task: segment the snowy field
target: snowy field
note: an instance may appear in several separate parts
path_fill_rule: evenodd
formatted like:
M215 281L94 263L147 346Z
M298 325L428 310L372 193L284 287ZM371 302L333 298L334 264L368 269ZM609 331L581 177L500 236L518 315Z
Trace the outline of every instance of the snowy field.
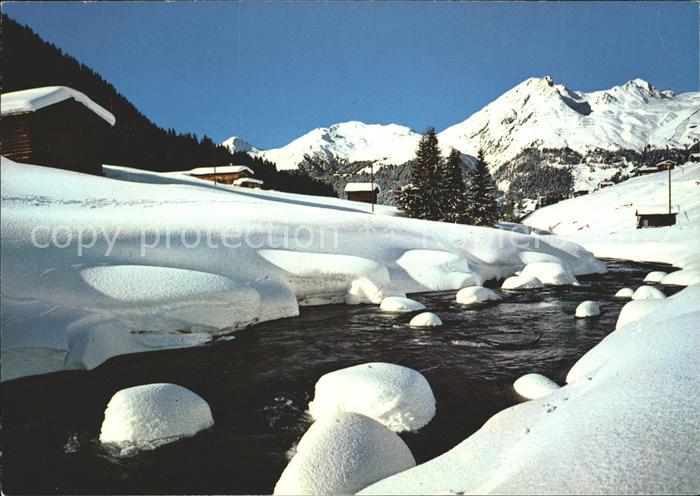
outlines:
M2 158L2 380L66 369L91 369L115 355L176 347L196 346L255 323L297 315L300 305L328 303L380 304L384 297L420 291L458 289L490 279L508 277L529 263L557 261L574 275L600 272L605 266L580 246L550 236L535 236L494 229L398 218L394 208L379 208L376 215L367 214L368 205L340 200L222 186L176 173L161 174L111 167L107 173L124 181L17 163Z

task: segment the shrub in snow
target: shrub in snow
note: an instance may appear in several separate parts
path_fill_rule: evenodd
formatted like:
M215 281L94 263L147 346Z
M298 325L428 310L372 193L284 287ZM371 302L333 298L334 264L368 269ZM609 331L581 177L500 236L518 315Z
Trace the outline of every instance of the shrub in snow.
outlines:
M479 286L460 289L456 296L457 303L468 305L485 302L486 301L501 300L500 296L490 289Z
M652 286L641 286L635 291L632 297L633 300L650 299L662 299L666 298L663 292L656 288Z
M309 405L309 412L315 420L344 411L352 411L366 415L382 423L395 432L418 430L429 422L435 414L435 399L429 384L422 374L412 369L394 364L377 362L363 364L328 373L321 377L315 386L315 397Z
M616 292L617 293L613 296L620 298L632 298L634 291L632 288L623 288Z
M575 316L579 318L584 318L596 316L600 315L600 310L599 306L596 302L592 301L585 301L578 305L575 312Z
M210 409L206 401L191 391L175 384L162 383L137 386L118 391L111 399L107 406L99 440L103 443L114 443L122 445L134 445L141 448L153 448L176 440L183 437L189 437L214 425Z
M409 449L400 437L380 423L364 415L352 412L342 412L316 421L302 437L296 449L296 453L283 472L274 489L274 494L308 495L327 494L353 494L373 483L415 466L415 461Z
M442 322L440 318L435 314L431 312L423 312L413 317L409 324L410 326L417 327L422 327L441 326Z
M422 310L426 308L423 304L414 300L403 297L394 296L385 298L381 301L380 310L387 312L410 312Z
M521 272L521 277L537 277L544 285L578 285L579 283L573 274L568 268L557 262L537 262L527 264Z
M531 373L523 376L516 380L513 385L516 392L525 399L532 400L541 398L547 396L561 387L559 385L547 377L540 374Z
M661 282L663 278L667 275L667 273L662 271L652 271L646 275L643 281L644 282L653 283L657 283Z
M668 285L689 286L695 284L700 284L700 270L685 269L673 272L667 275L661 280L661 284Z
M544 287L543 283L536 277L531 276L527 277L522 275L512 276L506 279L503 283L501 287L503 289L508 290L531 289L535 289Z

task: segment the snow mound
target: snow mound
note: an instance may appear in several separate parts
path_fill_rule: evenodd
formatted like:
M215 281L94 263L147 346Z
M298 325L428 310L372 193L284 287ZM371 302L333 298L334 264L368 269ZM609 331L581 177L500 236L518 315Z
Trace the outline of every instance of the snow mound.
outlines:
M700 270L688 269L684 269L670 273L661 280L661 284L666 285L688 286L696 284L700 284Z
M592 317L600 315L600 310L599 306L596 302L592 301L585 301L578 305L575 312L575 316L578 318L583 318Z
M639 300L633 300L624 305L620 312L620 314L616 323L616 330L632 322L638 321L660 308L662 308L665 302L659 299L643 299Z
M501 300L501 297L493 291L487 288L479 286L473 286L475 287L462 288L456 295L456 300L458 304L468 305L480 303L487 301Z
M288 495L353 494L373 483L415 466L415 461L408 447L399 436L380 423L364 415L352 412L342 412L316 421L299 441L295 454L283 472L274 489L276 495Z
M435 414L435 399L429 384L423 375L412 369L394 364L375 362L349 367L326 374L316 383L314 400L309 404L309 411L314 420L345 411L352 411L366 415L382 423L395 432L418 430L429 422Z
M534 373L530 373L523 376L516 380L513 385L516 392L525 399L532 400L539 399L549 395L560 388L559 385L550 379L543 375Z
M632 298L634 291L632 288L626 288L628 287L618 290L614 296L618 298Z
M100 442L133 446L143 449L154 448L177 440L183 437L190 437L203 430L212 427L214 423L209 406L205 400L191 391L175 384L162 383L137 386L118 391L108 403L100 433Z
M423 312L413 317L409 324L410 326L415 327L425 327L440 326L443 324L440 318L435 314L431 312Z
M568 268L557 262L537 262L527 264L519 275L526 278L531 277L537 277L544 285L577 285L579 284L572 272Z
M532 289L543 288L544 286L542 282L539 278L532 276L527 277L522 275L508 277L502 284L501 288L505 290L513 290Z
M473 273L466 259L459 255L448 252L432 250L408 250L395 262L399 267L403 268L412 279L422 285L424 289L437 291L458 289L468 286L480 285L483 281L477 274Z
M651 286L641 286L635 291L632 297L633 300L652 299L662 299L666 298L663 292L656 288Z
M663 278L667 275L667 273L663 271L652 271L646 275L643 281L644 282L653 283L657 283L661 282Z
M424 304L411 299L403 297L395 297L394 296L385 298L381 301L380 310L387 312L399 312L404 313L422 310L426 308Z

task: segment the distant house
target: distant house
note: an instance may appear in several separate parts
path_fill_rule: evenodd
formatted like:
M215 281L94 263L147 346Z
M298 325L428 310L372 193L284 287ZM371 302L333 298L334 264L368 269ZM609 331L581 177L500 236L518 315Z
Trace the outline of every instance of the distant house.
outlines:
M638 209L635 213L637 221L636 224L637 229L644 228L662 227L676 225L676 217L677 213L659 213L657 209L640 210Z
M689 156L689 161L694 162L700 162L700 153L691 153Z
M197 178L225 184L234 184L236 180L250 178L255 175L253 170L246 166L229 164L224 166L202 167L197 168L184 172L187 174ZM263 184L261 180L259 184Z
M264 181L252 178L242 178L236 179L232 184L235 186L248 188L255 189L259 189L263 187Z
M376 203L378 194L381 190L378 184L369 182L358 182L354 183L347 183L344 190L348 200L370 203Z
M676 162L672 160L667 159L661 161L656 164L656 167L658 171L669 170L673 170L677 164L676 163Z
M637 167L634 171L634 176L643 176L649 174L655 173L666 170L672 170L677 165L675 161L666 159L659 162L655 165L644 165Z
M589 191L588 189L582 189L578 190L575 190L573 193L573 197L575 198L581 196L586 195L590 192Z
M538 196L536 204L536 208L540 208L557 203L563 200L562 194L554 193L550 192L546 194Z
M611 181L603 181L599 183L596 189L598 190L606 188L615 185L615 183Z
M66 86L54 86L29 89L1 94L1 136L0 153L4 156L18 162L37 164L99 175L104 158L105 145L111 128L116 122L115 116L82 93Z

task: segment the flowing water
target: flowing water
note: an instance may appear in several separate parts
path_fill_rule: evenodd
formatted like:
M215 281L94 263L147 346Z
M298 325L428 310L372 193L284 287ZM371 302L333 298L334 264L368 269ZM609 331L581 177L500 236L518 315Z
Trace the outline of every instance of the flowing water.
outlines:
M469 309L455 303L453 291L413 295L441 317L445 326L420 330L408 327L411 315L387 314L370 305L354 306L337 305L303 308L300 317L261 324L203 347L115 357L93 371L70 371L12 381L2 384L2 480L4 493L270 493L288 461L289 452L311 423L305 412L317 379L324 373L368 361L385 361L417 369L429 380L437 401L437 415L421 432L401 434L419 463L443 453L473 433L494 413L520 402L512 388L513 381L525 373L539 372L562 384L568 370L575 361L612 331L624 301L612 296L624 286L637 288L650 270L669 270L661 265L608 261L608 274L580 277L581 286L502 293L504 300ZM172 382L193 390L209 402L216 423L212 429L155 450L120 457L117 451L100 445L97 440L105 406L115 392L126 387L153 382ZM600 303L602 315L591 319L574 319L574 311L579 302L590 299ZM679 289L662 288L669 295Z

